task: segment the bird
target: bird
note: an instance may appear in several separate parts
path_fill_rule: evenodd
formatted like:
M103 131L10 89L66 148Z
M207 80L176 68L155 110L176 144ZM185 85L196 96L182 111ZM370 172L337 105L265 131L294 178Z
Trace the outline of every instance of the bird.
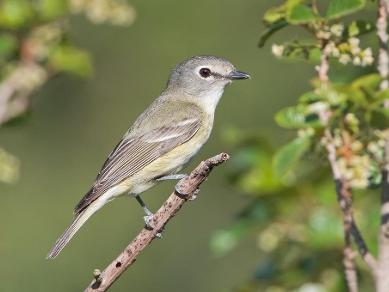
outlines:
M165 89L135 121L105 161L92 186L76 206L74 210L74 218L71 224L57 240L54 246L47 255L47 259L53 259L59 254L85 222L97 211L110 201L119 196L127 194L136 198L146 214L145 218L146 226L153 214L139 195L161 181L172 179L181 179L186 175L178 173L197 153L206 142L210 136L213 126L216 107L224 91L225 87L235 80L249 79L251 75L237 70L232 63L221 57L202 55L189 58L178 64L171 72Z

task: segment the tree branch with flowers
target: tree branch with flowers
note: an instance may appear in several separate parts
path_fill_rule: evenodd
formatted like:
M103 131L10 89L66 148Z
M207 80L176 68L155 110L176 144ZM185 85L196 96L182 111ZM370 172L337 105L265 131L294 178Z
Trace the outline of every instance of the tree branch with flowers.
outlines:
M136 15L135 9L124 0L60 0L40 1L18 0L1 0L0 5L0 128L16 119L20 120L30 108L32 94L38 90L55 75L66 73L81 77L88 77L92 72L92 62L88 52L78 47L72 40L70 34L70 16L77 14L85 14L87 19L96 24L108 23L113 25L126 26L132 24ZM20 161L0 146L0 182L10 183L16 181L18 177Z
M388 60L387 32L388 2L383 0L377 1L373 4L363 0L333 0L323 3L313 0L287 0L280 5L269 9L264 16L265 29L260 40L261 48L274 33L289 27L296 27L308 32L310 36L272 45L272 52L279 59L305 60L314 63L317 77L311 81L312 90L301 95L296 105L282 109L276 116L277 123L285 128L297 130L298 137L277 151L274 158L274 170L282 177L295 168L301 158L308 152L325 155L331 168L337 200L342 214L344 239L343 260L345 278L348 291L359 292L359 285L356 261L358 252L368 268L379 292L389 291L388 275L389 267L389 189L388 185L389 157L389 119ZM372 188L381 189L381 225L378 255L372 255L354 217L354 193ZM332 77L331 73L337 70L345 70L341 66L351 69L355 77L341 80ZM364 36L376 32L375 42L379 44L379 52L375 55L372 48L364 44ZM378 10L376 23L363 18L363 9Z

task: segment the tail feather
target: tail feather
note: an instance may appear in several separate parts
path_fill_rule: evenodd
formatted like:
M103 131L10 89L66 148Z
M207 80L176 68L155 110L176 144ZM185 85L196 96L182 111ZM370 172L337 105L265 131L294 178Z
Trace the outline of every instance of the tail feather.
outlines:
M116 196L125 192L128 188L128 186L120 186L120 185L112 188L94 201L88 205L88 206L78 213L76 213L76 216L71 224L65 231L57 240L54 246L47 256L47 259L55 259L62 250L69 242L75 234L88 219L97 211L108 202Z
M98 209L92 208L91 209L92 206L91 206L80 213L76 216L71 224L65 231L57 240L54 246L51 250L47 256L47 259L53 259L58 256L58 255L69 242L73 237L75 234L81 227L90 217Z

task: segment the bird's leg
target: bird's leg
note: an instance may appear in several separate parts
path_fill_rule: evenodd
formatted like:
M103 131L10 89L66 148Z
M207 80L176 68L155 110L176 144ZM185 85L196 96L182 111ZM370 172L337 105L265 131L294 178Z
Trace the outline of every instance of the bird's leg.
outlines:
M153 230L152 221L154 215L148 208L145 203L140 196L141 195L136 195L135 197L138 202L143 209L145 214L144 219L145 225L146 223L146 228ZM162 238L162 235L159 231L156 235L156 237L161 238Z
M188 177L188 175L186 174L173 174L164 176L161 177L156 179L157 181L172 180L178 180Z
M138 202L143 209L146 216L153 216L153 214L148 208L145 203L140 196L141 195L136 195L135 197Z

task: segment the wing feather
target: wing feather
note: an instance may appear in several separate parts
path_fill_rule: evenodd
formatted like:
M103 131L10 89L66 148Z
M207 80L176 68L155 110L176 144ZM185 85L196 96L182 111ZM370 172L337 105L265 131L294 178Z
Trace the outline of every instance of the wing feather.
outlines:
M112 187L120 183L129 177L133 175L164 154L168 153L176 147L186 142L196 133L200 126L200 120L191 118L178 121L172 126L164 126L151 130L145 134L126 137L119 143L107 159L98 175L94 184L90 190L78 204L75 209L75 214L79 214L83 210L91 203Z

